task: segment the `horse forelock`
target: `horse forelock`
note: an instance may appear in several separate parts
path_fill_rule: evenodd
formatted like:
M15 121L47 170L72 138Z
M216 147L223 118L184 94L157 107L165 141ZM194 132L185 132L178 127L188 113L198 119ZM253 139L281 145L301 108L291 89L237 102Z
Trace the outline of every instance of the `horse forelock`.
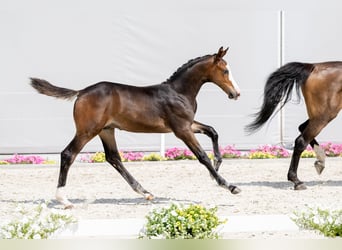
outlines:
M192 67L196 64L203 61L208 59L209 58L213 56L214 55L207 55L199 57L190 60L178 68L166 81L167 84L167 82L171 82L173 81L179 77L188 69Z

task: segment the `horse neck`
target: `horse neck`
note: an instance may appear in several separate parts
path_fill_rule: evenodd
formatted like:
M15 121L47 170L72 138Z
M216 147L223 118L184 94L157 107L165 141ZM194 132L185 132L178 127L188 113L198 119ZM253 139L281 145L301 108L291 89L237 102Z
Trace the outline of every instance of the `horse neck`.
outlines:
M176 79L175 79L171 82L169 82L173 89L177 92L184 95L189 97L191 99L195 99L199 92L203 84L207 81L205 76L201 70L197 67L194 67L188 70Z

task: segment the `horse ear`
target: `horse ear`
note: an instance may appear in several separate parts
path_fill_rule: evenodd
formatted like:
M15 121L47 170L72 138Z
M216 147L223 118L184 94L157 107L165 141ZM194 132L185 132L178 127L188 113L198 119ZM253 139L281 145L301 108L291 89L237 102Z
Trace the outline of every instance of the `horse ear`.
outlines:
M224 50L223 47L220 47L220 48L215 56L215 58L214 62L216 63L220 61L226 54L229 48L228 46L227 49Z
M220 61L224 55L225 55L226 51L224 51L222 46L221 46L218 51L215 55L214 63L216 63Z
M229 45L225 51L224 50L224 54L225 56L228 51L229 49Z
M223 58L226 54L229 49L229 47L226 48L228 49L223 50L222 46L221 48L222 48L221 58Z

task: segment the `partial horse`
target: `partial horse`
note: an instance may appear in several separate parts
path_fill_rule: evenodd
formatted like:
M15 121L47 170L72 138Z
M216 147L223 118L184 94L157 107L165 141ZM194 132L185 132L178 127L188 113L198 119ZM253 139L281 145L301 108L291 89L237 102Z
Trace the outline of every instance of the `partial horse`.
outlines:
M259 129L269 120L279 104L281 109L291 98L294 86L297 91L298 99L300 95L299 89L301 89L305 102L308 116L307 120L298 127L300 134L295 140L293 153L288 173L288 180L294 183L294 190L301 190L306 189L305 184L298 179L297 172L298 166L301 154L306 148L310 144L316 153L317 159L315 163L315 168L320 175L325 167L325 152L319 145L315 138L327 124L337 116L342 107L342 62L326 62L310 64L311 63L292 62L281 67L269 76L264 88L264 98L262 106L259 112L255 114L256 117L254 121L246 127L246 131L250 133L254 132Z
M194 120L197 107L196 97L203 84L207 82L213 82L222 89L230 99L238 99L240 92L227 63L223 58L228 50L221 47L216 54L195 58L189 61L178 69L171 77L161 84L141 87L109 82L100 82L78 91L55 86L44 80L31 77L31 84L39 93L57 98L68 99L77 98L74 104L74 117L76 132L73 139L61 153L61 162L56 197L67 209L73 206L62 191L66 184L68 170L78 154L91 139L98 135L102 142L107 160L122 176L135 191L150 201L154 196L141 186L122 164L116 143L114 130L119 129L132 132L153 133L165 133L172 132L187 145L197 158L208 170L220 186L224 187L234 194L239 193L240 189L230 184L217 172L222 160L218 144L218 135L214 128ZM204 133L212 139L215 160L213 165L193 133Z

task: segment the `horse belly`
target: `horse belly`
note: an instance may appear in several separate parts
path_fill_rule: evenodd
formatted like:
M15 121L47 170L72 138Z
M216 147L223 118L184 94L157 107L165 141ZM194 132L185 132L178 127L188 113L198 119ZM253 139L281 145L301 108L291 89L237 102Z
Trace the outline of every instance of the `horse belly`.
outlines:
M160 118L158 119L153 119L148 117L148 115L144 117L135 117L123 116L119 118L117 117L113 119L110 123L113 127L118 128L121 130L130 131L128 132L149 133L166 133L171 132L171 129L165 124L164 120Z

